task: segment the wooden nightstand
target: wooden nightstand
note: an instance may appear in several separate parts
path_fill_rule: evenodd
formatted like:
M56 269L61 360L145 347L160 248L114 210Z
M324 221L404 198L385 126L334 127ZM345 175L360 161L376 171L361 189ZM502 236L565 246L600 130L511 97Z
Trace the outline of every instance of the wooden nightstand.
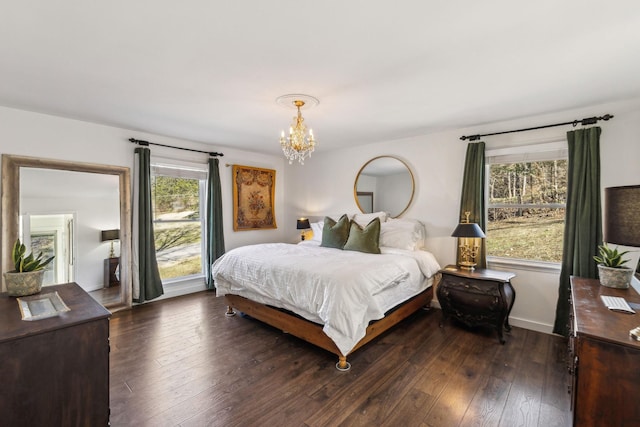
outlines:
M443 324L450 315L470 327L483 325L494 327L498 333L500 343L504 345L503 329L511 330L508 320L509 315L515 301L515 291L509 281L516 275L512 273L485 269L476 269L472 271L461 269L453 265L449 265L441 270L442 279L437 288L437 295L443 314Z
M108 258L104 260L104 282L103 287L107 288L120 285L120 283L116 274L117 269L119 264L119 257L112 258Z

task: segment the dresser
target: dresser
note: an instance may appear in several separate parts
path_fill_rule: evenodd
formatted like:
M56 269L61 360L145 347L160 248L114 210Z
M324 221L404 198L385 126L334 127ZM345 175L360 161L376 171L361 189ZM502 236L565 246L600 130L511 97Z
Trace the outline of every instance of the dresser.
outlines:
M453 317L469 326L489 326L495 328L498 334L499 342L504 345L503 329L510 330L508 318L514 303L516 294L510 281L516 275L512 273L485 269L466 270L450 265L440 271L442 279L437 288L437 295L443 314L443 325L448 317Z
M572 403L574 426L640 426L640 342L633 340L629 335L630 330L640 325L640 310L634 315L610 311L602 303L600 295L618 296L626 299L628 303L640 303L640 296L633 288L625 289L614 289L601 286L599 280L571 277L571 290L572 314L570 321L571 332L569 342Z
M109 422L109 322L110 312L100 305L75 283L43 287L41 294L56 291L70 310L54 317L31 321L22 320L17 300L3 292L0 296L0 425L12 426L106 426Z

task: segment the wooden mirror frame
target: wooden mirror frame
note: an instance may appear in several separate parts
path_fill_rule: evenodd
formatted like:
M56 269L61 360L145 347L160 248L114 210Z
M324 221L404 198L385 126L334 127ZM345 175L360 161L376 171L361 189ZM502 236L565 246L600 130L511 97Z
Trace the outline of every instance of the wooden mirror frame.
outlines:
M397 160L399 162L405 167L410 176L411 182L411 194L407 203L405 207L396 215L392 216L392 218L398 218L404 214L408 209L410 207L415 194L415 179L412 171L408 164L402 160L394 156L387 155L383 155L372 158L368 161L361 167L356 176L354 184L354 198L357 206L360 211L364 213L364 210L360 204L358 198L358 181L363 170L369 165L373 162L379 159L386 158Z
M111 312L131 307L131 241L130 237L131 229L130 221L131 215L130 188L130 169L126 167L48 159L2 154L2 194L1 198L2 214L2 244L0 248L1 263L3 272L10 271L14 268L10 255L14 243L18 237L19 231L20 198L20 168L33 168L62 170L102 174L117 175L119 179L120 226L120 265L124 268L120 268L120 280L121 284L120 301L116 303L104 304ZM2 291L6 291L6 286L2 277Z

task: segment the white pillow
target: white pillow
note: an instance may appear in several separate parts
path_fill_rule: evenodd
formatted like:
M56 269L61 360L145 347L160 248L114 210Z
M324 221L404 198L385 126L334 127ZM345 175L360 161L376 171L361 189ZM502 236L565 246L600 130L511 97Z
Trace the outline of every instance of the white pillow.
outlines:
M425 227L420 221L411 219L391 219L381 224L379 247L388 247L406 250L419 250L424 248L424 241L426 236Z
M380 219L380 224L384 223L387 219L388 215L386 212L380 211L380 212L364 214L365 213L358 213L354 214L352 220L362 227L364 227L370 223L373 219L378 218Z
M315 241L320 242L322 241L322 234L324 225L324 221L321 221L317 222L310 223L313 234L311 241Z

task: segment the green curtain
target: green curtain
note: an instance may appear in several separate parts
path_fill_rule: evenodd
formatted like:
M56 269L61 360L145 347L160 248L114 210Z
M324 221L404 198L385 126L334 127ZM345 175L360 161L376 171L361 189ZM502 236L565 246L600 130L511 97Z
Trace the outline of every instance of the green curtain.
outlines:
M469 221L478 224L482 230L486 233L485 195L485 143L481 141L476 143L469 143L467 147L460 206L460 223L466 220L466 212L470 212ZM486 268L486 246L483 239L481 243L479 253L476 259L477 267L482 268Z
M593 258L597 254L598 245L602 244L602 227L599 142L601 131L600 126L567 132L568 148L568 169L567 194L562 262L555 322L553 332L567 337L569 333L570 287L570 276L578 276L588 278L597 278L597 264Z
M159 297L164 293L157 263L152 218L151 180L150 171L150 150L146 147L137 147L134 152L136 159L135 164L136 170L134 174L133 227L132 245L133 249L133 302L141 303Z
M214 282L211 273L211 268L214 261L225 253L225 249L223 228L222 207L221 186L219 174L219 160L210 156L208 164L207 197L206 202L206 264L205 268L207 289L214 289Z

